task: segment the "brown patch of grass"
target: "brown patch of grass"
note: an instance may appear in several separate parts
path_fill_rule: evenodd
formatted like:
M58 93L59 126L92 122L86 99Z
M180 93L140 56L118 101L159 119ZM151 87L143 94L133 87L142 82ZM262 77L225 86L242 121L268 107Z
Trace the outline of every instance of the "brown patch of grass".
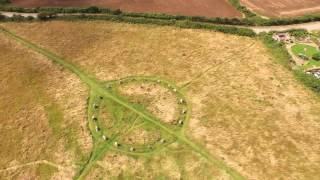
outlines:
M160 132L157 132L156 129L148 130L144 129L143 127L139 127L128 133L123 137L121 138L121 142L125 144L129 144L134 145L138 144L139 145L146 145L157 141L161 136L160 137Z
M131 83L123 85L119 88L121 94L127 96L131 99L136 103L140 104L146 107L146 109L162 121L171 124L175 123L176 119L179 115L178 108L177 99L174 93L167 89L157 84L145 83Z
M135 157L116 152L110 152L106 155L104 159L99 162L98 163L100 171L106 173L102 176L107 177L110 179L122 179L126 178L133 179L131 178L138 179L186 179L211 179L214 177L222 179L224 175L207 163L206 160L199 158L199 156L190 151L184 147L177 144L174 144L169 146L167 149L155 154ZM95 175L100 173L94 173Z
M75 169L71 166L77 161L81 161L75 151L79 150L84 154L88 153L91 146L91 140L85 124L86 118L86 111L85 106L87 93L85 87L77 80L75 76L66 71L62 71L55 65L41 56L22 47L2 34L0 36L0 47L1 51L0 56L0 118L1 122L0 127L1 150L0 155L0 168L3 169L12 166L43 159L56 162L55 163L71 167L70 177ZM35 171L37 167L27 167L34 170L23 171L24 168L18 170L23 177L27 176L32 178L32 173L41 176L40 171ZM10 174L6 177L6 172L1 172L0 177L5 178L13 177Z
M189 128L190 134L204 144L210 151L248 177L255 179L259 179L263 177L278 178L307 179L317 179L320 168L319 159L320 138L319 134L320 130L319 121L320 105L318 97L294 80L293 76L272 60L259 42L253 47L248 49L246 54L237 58L241 59L222 66L218 70L208 72L202 79L191 85L188 94L191 99L193 110Z

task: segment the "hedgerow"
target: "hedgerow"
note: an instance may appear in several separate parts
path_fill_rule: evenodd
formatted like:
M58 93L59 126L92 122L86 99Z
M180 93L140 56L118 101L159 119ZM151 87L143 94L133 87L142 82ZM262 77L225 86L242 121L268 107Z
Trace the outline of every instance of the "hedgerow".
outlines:
M61 14L84 13L93 14L116 15L120 15L128 17L134 17L155 19L170 20L186 20L196 22L233 25L252 25L250 26L259 25L269 26L274 25L285 25L301 23L309 22L318 21L320 20L320 14L307 15L295 18L276 18L264 19L249 10L244 6L241 5L238 0L229 0L238 10L245 14L246 17L242 19L236 18L219 18L221 17L213 18L209 18L201 16L189 16L175 15L171 15L160 13L141 13L123 12L119 9L113 9L97 7L94 6L85 8L69 7L50 7L28 8L24 8L12 6L4 5L0 5L0 11L14 12L27 13L52 13Z
M182 28L195 29L206 29L221 32L230 34L234 34L242 36L247 36L252 37L256 36L256 34L253 30L246 28L240 28L231 26L227 26L217 25L206 23L195 22L187 20L178 20L180 21L174 20L152 19L148 18L138 17L132 18L134 17L130 17L119 15L86 15L82 14L84 15L71 15L59 16L56 18L63 20L108 20L120 22L124 22L136 24L153 24L162 26L166 25L167 26L174 26Z

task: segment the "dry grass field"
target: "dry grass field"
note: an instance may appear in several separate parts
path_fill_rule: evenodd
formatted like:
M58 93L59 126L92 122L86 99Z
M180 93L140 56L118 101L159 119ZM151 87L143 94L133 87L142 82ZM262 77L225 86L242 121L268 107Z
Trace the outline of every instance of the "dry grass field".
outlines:
M200 30L187 30L169 27L161 27L150 25L135 25L97 21L93 22L73 22L53 21L42 23L6 23L0 25L21 36L63 57L91 75L104 81L139 75L150 76L156 75L171 80L183 89L191 107L190 119L183 130L187 137L201 145L213 155L249 179L319 179L320 163L320 98L297 82L289 71L281 67L262 44L256 39ZM8 80L11 84L7 85L5 81L1 81L1 98L7 99L0 104L11 121L6 118L2 122L12 122L11 125L26 130L18 134L5 123L0 124L2 129L9 129L1 138L17 138L16 142L11 142L12 148L6 153L23 153L19 151L11 151L19 147L29 147L28 143L39 143L38 139L53 138L49 122L46 118L42 103L57 103L61 109L73 108L74 115L62 112L80 122L84 121L86 89L68 72L59 70L59 66L55 66L42 60L41 56L28 51L1 35L1 60L1 78L10 78L7 74L12 74L12 80ZM103 177L122 179L133 177L145 179L186 179L213 179L229 179L226 173L220 171L187 147L176 142L165 147L158 152L144 156L135 156L115 151L108 152L93 168L86 179L97 179ZM19 160L23 163L42 159L36 152L43 148L43 153L50 150L47 155L50 160L55 160L50 153L53 149L47 148L54 140L35 145L29 148L33 148L33 160ZM83 133L75 129L75 134L82 137L78 145L85 151L90 145L90 137L84 126ZM42 126L46 133L34 133L34 139L18 142L19 137L25 137L27 132L35 125ZM63 165L74 164L76 157L61 150L57 156L68 162L55 162ZM22 114L11 115L20 108L7 105L21 94L23 99L17 99L15 103L24 104L24 110L29 116ZM6 162L14 161L13 155L8 156L1 151L1 168L12 166ZM59 99L63 95L69 96L69 101L81 102L64 108ZM34 97L30 83L39 88L45 98ZM39 73L32 84L25 79L31 70ZM16 171L36 174L39 170L32 166ZM143 139L149 132L137 131L141 134L132 134ZM70 87L60 90L52 89L53 85ZM29 121L42 118L41 123L33 124ZM56 140L60 145L52 148L63 148L63 142ZM139 95L140 91L130 91ZM25 127L24 123L28 123L30 127Z
M28 176L30 179L63 178L71 178L76 172L76 163L82 163L87 157L90 151L92 142L86 127L86 108L87 88L72 74L60 68L41 56L31 51L20 46L15 42L0 34L0 80L0 138L1 142L0 149L0 179L24 179ZM3 170L9 167L13 167L11 169Z
M265 1L257 0L240 0L241 2L242 3L250 9L260 14L265 16L276 17L288 17L301 16L307 14L315 13L319 13L320 11L320 0L267 0L263 0Z

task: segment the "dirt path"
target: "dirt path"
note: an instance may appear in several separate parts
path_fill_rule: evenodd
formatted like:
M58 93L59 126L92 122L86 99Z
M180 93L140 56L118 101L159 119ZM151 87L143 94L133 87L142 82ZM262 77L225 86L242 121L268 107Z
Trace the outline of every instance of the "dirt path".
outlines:
M13 170L14 170L28 166L32 166L40 164L44 164L49 165L56 168L60 170L62 170L65 168L62 166L46 160L38 160L40 161L36 161L27 163L20 165L18 165L6 168L7 169L1 169L0 172L8 171Z

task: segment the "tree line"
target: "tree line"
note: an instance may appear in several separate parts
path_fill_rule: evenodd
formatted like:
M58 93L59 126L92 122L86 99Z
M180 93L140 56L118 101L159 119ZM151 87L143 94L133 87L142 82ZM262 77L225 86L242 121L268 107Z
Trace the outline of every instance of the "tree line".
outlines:
M219 18L221 17L213 18L209 18L201 16L192 16L176 15L172 15L160 13L140 13L124 12L119 9L115 9L103 8L94 6L85 8L67 7L49 7L27 8L17 7L9 5L0 5L0 11L14 12L27 13L45 13L68 14L80 13L95 14L116 15L120 15L128 17L134 17L155 19L170 20L186 20L195 22L210 23L216 24L235 25L240 25L255 26L260 25L264 26L279 25L286 25L302 23L317 21L320 21L320 14L316 14L308 15L303 16L294 18L275 18L265 19L248 10L245 6L241 6L238 0L228 0L238 9L247 16L243 19L235 18ZM6 0L0 0L1 1L8 1Z

